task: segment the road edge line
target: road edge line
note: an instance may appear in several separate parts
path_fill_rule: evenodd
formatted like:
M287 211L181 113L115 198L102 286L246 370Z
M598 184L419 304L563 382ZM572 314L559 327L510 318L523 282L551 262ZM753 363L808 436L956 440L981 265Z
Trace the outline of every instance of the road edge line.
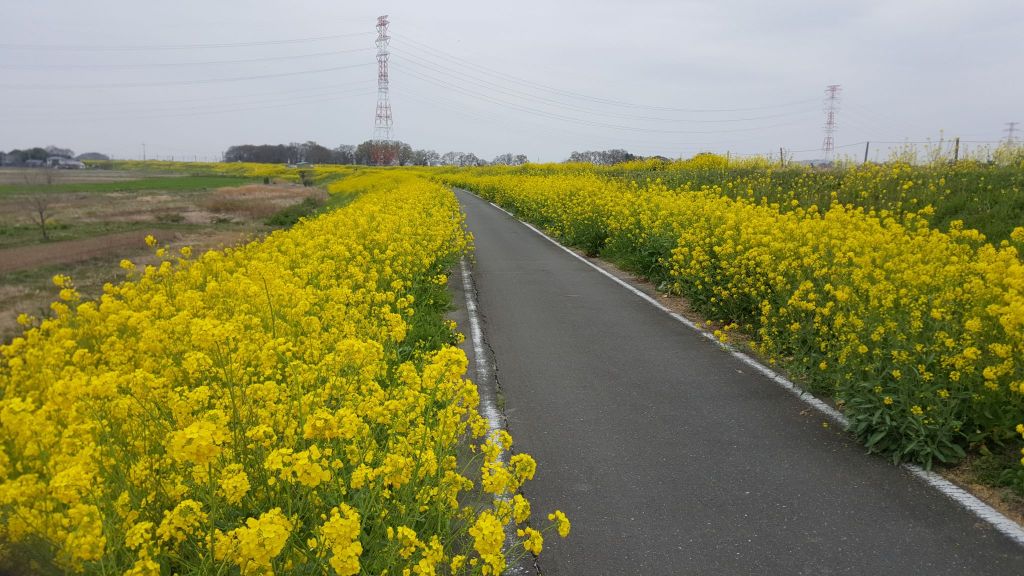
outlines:
M477 304L474 295L474 288L467 262L464 256L460 261L460 268L465 302L470 328L470 337L472 341L477 386L484 385L491 380L491 373L484 347L482 330L480 324ZM488 436L492 435L505 428L495 398L488 394L480 397L481 409L488 424Z
M469 324L476 371L476 384L480 401L480 409L488 424L487 437L497 444L499 451L498 459L507 466L509 462L509 451L503 449L498 437L499 431L507 431L504 418L497 404L497 383L494 370L488 362L475 294L476 290L466 257L464 255L460 261L460 270L462 278L462 286ZM511 553L516 543L516 524L511 520L503 526L505 534L504 553ZM507 567L507 573L511 575L529 572L522 564L523 558ZM511 501L513 495L506 493L495 497L500 500ZM537 573L541 573L535 556L530 558ZM487 394L479 394L480 387L485 385L491 387Z
M690 320L668 308L649 295L607 271L559 242L531 224L520 219L508 210L465 189L460 189L488 203L564 251L597 271L707 339L757 371L832 421L845 427L849 422L840 412L775 371L765 366L749 355L719 340ZM901 466L913 476L944 495L1018 544L1024 547L1024 527L1001 513L965 490L935 473L914 464L905 463Z

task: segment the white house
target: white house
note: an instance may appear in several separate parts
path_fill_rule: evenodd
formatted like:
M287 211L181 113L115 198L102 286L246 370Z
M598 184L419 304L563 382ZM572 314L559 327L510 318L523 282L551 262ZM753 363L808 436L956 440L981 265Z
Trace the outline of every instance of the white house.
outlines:
M77 160L56 156L52 156L47 159L46 166L53 168L64 169L83 169L86 167L84 163Z

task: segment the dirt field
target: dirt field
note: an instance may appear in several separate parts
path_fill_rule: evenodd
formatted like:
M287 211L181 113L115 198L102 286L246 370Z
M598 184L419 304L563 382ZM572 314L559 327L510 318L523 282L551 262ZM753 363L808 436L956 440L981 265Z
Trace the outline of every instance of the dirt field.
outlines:
M144 242L145 232L112 235L96 238L0 251L0 266L9 266L7 256L16 253L37 255L40 259L36 265L12 271L0 271L0 342L8 342L22 331L15 321L20 312L40 317L49 314L49 304L57 299L58 289L51 283L52 276L62 273L71 277L80 293L87 299L100 296L104 283L121 281L126 273L118 266L122 258L129 258L139 266L156 263L157 259ZM164 245L174 251L183 246L191 246L196 256L208 250L234 246L259 237L262 233L237 230L223 231L209 229L190 233L154 229L151 233ZM63 255L60 250L70 244L81 244Z
M310 198L322 201L327 194L321 190L292 184L248 185L190 189L181 185L182 180L169 181L168 190L153 189L118 191L119 187L154 175L105 171L60 171L57 176L88 184L111 183L110 190L60 191L59 185L41 192L38 188L9 188L0 193L0 342L7 342L22 331L15 321L20 312L36 316L47 315L49 305L58 295L50 279L56 274L70 275L85 298L99 297L104 283L124 278L118 264L123 257L143 266L156 260L143 239L152 233L162 245L175 249L189 245L196 255L260 237L271 230L263 221L281 210ZM25 170L0 170L0 184L23 185ZM44 241L35 215L38 201L45 202L48 240Z
M239 214L258 219L266 218L286 207L311 196L321 200L326 199L326 193L318 190L314 191L297 185L286 186L276 185L248 185L244 186L220 188L201 201L200 205L211 214Z
M13 193L0 194L0 248L35 244L43 240L38 223L38 213L41 202L47 221L47 232L51 240L69 240L143 228L153 224L174 224L200 226L261 221L285 207L300 202L310 196L323 199L325 193L321 190L288 184L284 185L251 185L204 190L79 192Z
M144 239L148 232L138 231L111 234L76 240L46 243L0 250L0 274L64 264L69 264L106 256L112 258L124 254L135 254L145 245ZM174 234L159 230L153 230L148 233L154 235L162 244L174 239Z

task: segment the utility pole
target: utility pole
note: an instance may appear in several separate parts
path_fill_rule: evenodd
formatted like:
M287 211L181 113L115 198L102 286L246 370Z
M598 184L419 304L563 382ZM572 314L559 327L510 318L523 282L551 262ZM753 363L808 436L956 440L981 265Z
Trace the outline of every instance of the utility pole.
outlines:
M960 136L955 138L954 148L953 161L954 163L958 162L959 153L960 147Z
M780 146L779 150L780 158L780 166L785 166L785 159L784 154L783 147Z
M371 161L377 165L393 165L397 157L397 152L394 148L392 137L393 118L389 98L389 74L388 67L389 53L388 48L390 38L388 34L389 19L387 15L378 16L376 28L378 33L376 41L378 69L378 95L375 119L374 136L371 151Z
M865 148L864 155L863 164L866 164L868 162L868 158L870 143L870 141L866 141L868 142L865 142Z
M145 161L146 161L146 145L144 142L141 144L142 150L142 160Z
M822 147L826 161L832 161L835 147L834 137L837 126L837 116L839 100L839 95L842 87L838 84L827 85L825 92L825 134Z

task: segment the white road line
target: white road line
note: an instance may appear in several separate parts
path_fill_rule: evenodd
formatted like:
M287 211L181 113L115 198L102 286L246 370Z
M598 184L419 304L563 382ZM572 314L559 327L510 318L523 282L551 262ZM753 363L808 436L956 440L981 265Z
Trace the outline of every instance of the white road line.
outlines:
M494 203L488 203L572 256L591 267L652 305L711 341L786 390L834 422L845 427L848 423L847 419L837 410L747 354L719 341L716 337L685 317L672 311L652 297L571 250L542 231ZM919 479L948 497L1020 545L1024 545L1024 527L999 512L976 497L935 473L913 464L903 464L903 468Z
M466 259L464 258L460 261L463 289L470 328L470 334L474 355L474 363L476 370L476 382L478 387L491 385L491 375L490 368L484 347L477 306L474 295L475 293ZM491 393L489 387L487 392L480 395L481 411L488 423L488 435L492 436L503 429L502 418L498 409L495 394Z
M462 278L463 288L467 312L469 318L471 337L474 354L474 362L476 369L477 379L484 380L488 375L488 366L483 347L482 340L482 332L479 324L477 307L473 293L473 287L465 257L460 262L460 266Z
M486 353L471 274L465 256L460 262L464 296L470 327L470 335L474 356L476 379L480 400L480 410L488 423L488 438L500 446L498 432L505 429L503 420L497 405L496 386ZM507 554L516 549L516 524L510 520L505 526L505 549ZM522 562L512 562L505 572L510 575L525 574L530 572ZM507 465L509 461L508 451L500 450L498 460ZM497 499L508 501L513 497L508 493L496 496Z

